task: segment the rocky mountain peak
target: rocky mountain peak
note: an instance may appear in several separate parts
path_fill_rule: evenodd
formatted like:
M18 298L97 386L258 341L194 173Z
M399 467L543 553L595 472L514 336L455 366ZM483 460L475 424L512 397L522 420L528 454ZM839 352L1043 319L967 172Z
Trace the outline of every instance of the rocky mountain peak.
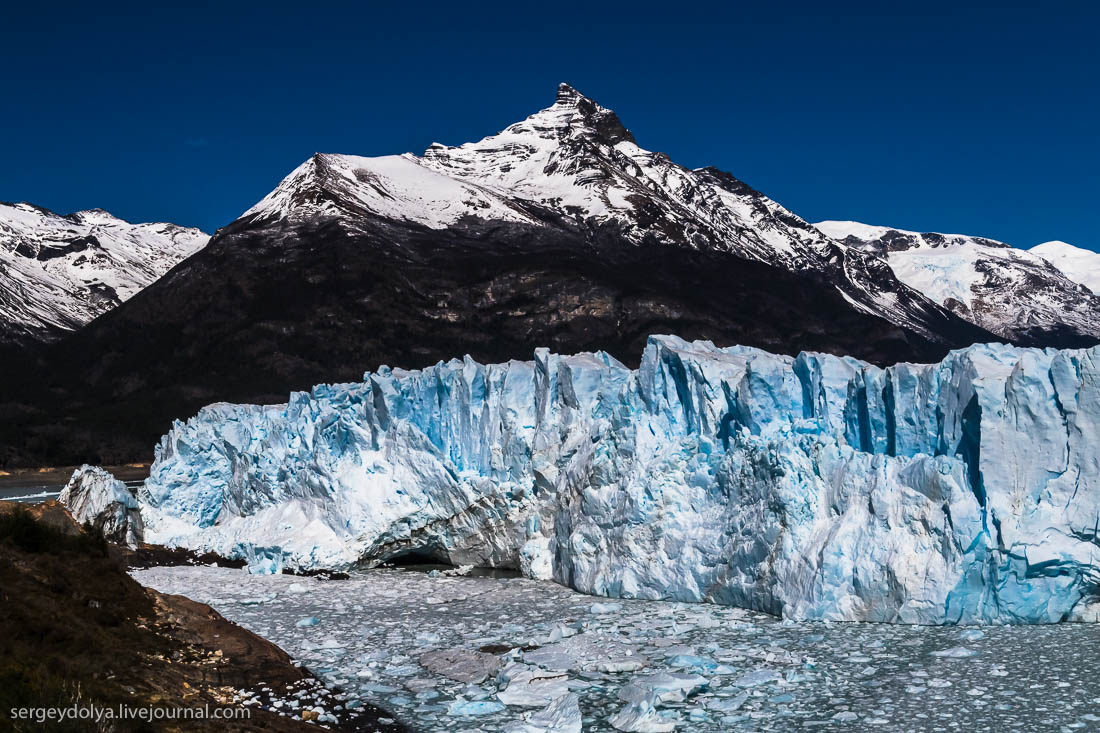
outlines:
M576 89L566 82L563 82L558 85L557 96L557 104L574 104L581 100L590 101Z
M574 109L576 113L569 121L571 127L589 128L595 133L600 142L612 146L624 141L636 143L632 134L613 111L603 107L568 84L563 82L559 86L554 107Z

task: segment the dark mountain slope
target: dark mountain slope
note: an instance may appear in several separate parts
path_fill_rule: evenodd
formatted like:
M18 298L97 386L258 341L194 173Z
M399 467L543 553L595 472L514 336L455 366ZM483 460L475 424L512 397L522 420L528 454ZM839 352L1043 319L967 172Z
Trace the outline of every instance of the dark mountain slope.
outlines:
M881 363L939 359L950 345L935 343L854 308L818 274L797 274L721 252L624 243L612 228L588 237L561 224L551 227L479 223L441 231L377 220L354 230L338 219L260 226L244 220L218 234L211 245L121 307L43 353L35 363L11 361L5 367L0 439L7 465L126 461L149 457L154 443L172 422L213 401L282 402L290 391L325 381L352 381L382 364L412 368L468 353L480 360L528 359L537 345L563 352L605 349L628 364L638 361L647 334L662 333L752 345L783 353L818 350L849 354ZM945 318L942 329L952 335L950 346L993 338L963 322Z

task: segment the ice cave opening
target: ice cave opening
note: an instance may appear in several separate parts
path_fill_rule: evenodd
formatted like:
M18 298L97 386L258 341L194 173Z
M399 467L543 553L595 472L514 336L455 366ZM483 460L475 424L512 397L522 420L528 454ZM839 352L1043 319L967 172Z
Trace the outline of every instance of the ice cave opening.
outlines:
M415 548L417 549L404 550L382 561L379 565L383 567L394 567L412 570L420 570L426 572L434 569L441 571L457 569L444 555L436 553L426 548Z

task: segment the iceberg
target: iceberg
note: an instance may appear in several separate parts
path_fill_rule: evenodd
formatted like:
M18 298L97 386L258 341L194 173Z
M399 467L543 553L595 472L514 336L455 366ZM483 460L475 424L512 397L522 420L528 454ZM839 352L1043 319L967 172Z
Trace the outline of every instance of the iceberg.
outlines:
M124 483L102 468L86 465L77 468L57 499L68 508L74 519L81 524L89 523L107 540L135 547L139 544L143 535L143 528L138 501Z
M712 602L768 612L789 619L938 624L1027 623L1097 620L1100 571L1100 450L1100 349L1042 350L988 344L952 352L939 364L879 367L848 357L805 352L794 358L750 348L653 335L635 371L602 352L563 356L539 348L532 360L483 365L467 357L415 371L382 367L355 384L321 385L272 406L214 404L174 426L159 444L150 477L138 493L145 540L257 562L257 568L340 569L371 567L409 554L449 564L509 568L598 596Z

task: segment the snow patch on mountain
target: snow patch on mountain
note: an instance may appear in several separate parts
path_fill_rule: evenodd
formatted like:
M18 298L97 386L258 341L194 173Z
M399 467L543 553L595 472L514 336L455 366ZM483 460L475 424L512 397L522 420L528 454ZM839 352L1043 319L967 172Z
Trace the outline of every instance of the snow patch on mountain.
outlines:
M1092 441L1100 424L1100 349L1054 351L984 345L953 352L940 364L876 367L852 358L809 353L791 359L755 349L652 336L636 372L603 353L558 356L539 349L533 361L483 365L467 357L418 371L382 368L355 384L321 385L279 406L213 404L163 437L150 477L138 495L147 540L242 558L256 571L370 566L413 551L456 565L509 567L601 596L714 602L768 611L788 618L928 623L1096 621L1100 559L1095 532L1100 512L1100 467Z
M1072 245L1062 241L1054 240L1037 245L1028 250L1032 253L1041 256L1056 267L1068 278L1087 287L1094 293L1100 294L1100 253Z
M441 229L454 225L466 216L505 221L534 221L496 194L438 173L423 165L420 159L410 154L369 158L357 156L318 154L300 166L270 194L246 212L243 216L272 217L301 217L321 214L336 215L364 210L376 215Z
M27 342L50 340L79 327L134 295L188 256L205 246L210 237L200 231L165 223L130 224L102 210L90 210L63 216L26 203L0 204L0 341Z

